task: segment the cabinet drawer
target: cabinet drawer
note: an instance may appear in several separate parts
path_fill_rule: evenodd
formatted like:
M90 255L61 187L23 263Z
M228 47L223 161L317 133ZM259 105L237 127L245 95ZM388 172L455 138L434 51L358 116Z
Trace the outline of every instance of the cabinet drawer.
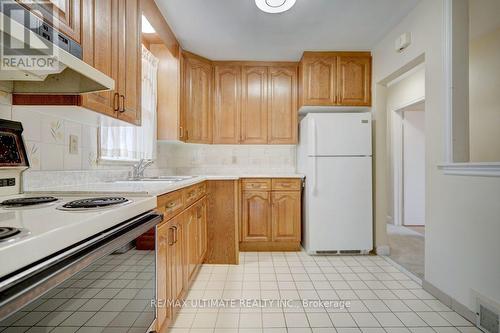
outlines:
M272 179L272 190L279 190L283 191L290 190L299 190L301 189L302 181L301 179L295 179L291 178L293 179Z
M206 194L206 184L204 181L203 183L197 184L184 189L184 202L186 207L190 205L195 202Z
M271 180L269 179L243 179L242 182L242 189L245 190L270 190L271 188Z
M164 213L164 221L167 221L182 211L184 207L183 196L182 191L176 191L171 193L164 195L158 198L158 209Z

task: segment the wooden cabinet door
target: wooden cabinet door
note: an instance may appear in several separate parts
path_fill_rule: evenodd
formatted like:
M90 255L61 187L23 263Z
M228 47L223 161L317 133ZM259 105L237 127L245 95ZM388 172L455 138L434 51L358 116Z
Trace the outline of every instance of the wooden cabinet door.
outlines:
M207 211L207 201L205 197L200 203L197 207L198 231L198 261L201 265L203 263L208 247Z
M170 267L172 271L172 300L180 299L185 295L186 281L186 274L185 247L184 234L183 232L185 215L184 213L171 220L172 232L169 249L170 251L169 255L171 260L171 263Z
M261 191L243 191L242 206L243 204L242 213L242 241L271 241L271 203L270 198L271 192Z
M82 0L15 0L22 4L36 15L42 18L57 29L65 34L76 42L81 44L81 24Z
M185 129L185 133L184 138L186 142L195 143L212 143L212 95L213 83L212 66L209 62L193 57L189 55L183 54L184 73L183 76L184 85L183 104L183 121Z
M273 241L300 241L301 237L301 223L300 225L301 217L301 209L300 205L301 199L301 194L299 191L289 192L282 191L284 192L272 192L272 237Z
M371 56L339 56L338 65L337 83L338 93L338 104L344 106L371 106Z
M171 277L172 271L170 261L169 252L172 230L170 223L165 223L157 228L157 266L156 270L157 274L157 331L161 331L165 328L168 327L172 319L171 307L167 306L168 302L171 298Z
M221 144L234 144L239 142L240 136L240 123L241 101L241 67L229 65L216 65L215 70L214 121L213 142Z
M198 229L197 208L195 205L188 210L186 214L185 227L185 245L187 262L188 274L188 280L190 281L194 272L195 272L198 262L199 258L198 243Z
M118 23L118 0L110 0L106 1L96 0L83 0L83 31L82 38L83 60L88 64L114 79L118 79L118 63L117 59L118 39L117 27ZM82 106L91 110L111 116L116 117L118 109L118 100L117 91L106 91L97 93L85 94L82 95Z
M287 67L270 67L269 72L269 115L268 130L269 134L268 141L271 144L297 144L298 120L297 97L297 68L289 66Z
M141 21L142 23L142 15L140 7L140 0L120 0L118 8L118 54L117 58L119 66L117 85L120 96L120 108L118 114L118 118L127 122L140 125L141 121L141 104L142 82L141 70L142 66Z
M302 105L323 106L333 106L336 102L336 75L337 57L330 55L323 56L305 57L301 62L302 69L301 77L302 91Z
M244 66L242 72L242 100L241 123L241 143L246 144L266 144L268 139L268 68L259 66Z

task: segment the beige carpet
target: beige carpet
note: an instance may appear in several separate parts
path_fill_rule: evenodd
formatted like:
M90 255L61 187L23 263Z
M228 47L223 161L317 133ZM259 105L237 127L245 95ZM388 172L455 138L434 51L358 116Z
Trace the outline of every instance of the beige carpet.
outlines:
M419 230L420 232L415 231L407 227L399 226L395 226L388 223L387 228L388 239L390 248L390 258L414 274L421 278L424 278L424 255L425 243L424 234Z

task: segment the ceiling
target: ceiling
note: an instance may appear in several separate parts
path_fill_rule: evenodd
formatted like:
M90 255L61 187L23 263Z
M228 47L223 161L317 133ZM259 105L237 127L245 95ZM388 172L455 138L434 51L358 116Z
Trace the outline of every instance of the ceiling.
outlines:
M282 14L266 14L257 8L254 0L155 0L183 48L190 51L214 60L286 60L295 61L299 60L304 50L370 50L387 32L413 9L420 0L298 0L292 9Z

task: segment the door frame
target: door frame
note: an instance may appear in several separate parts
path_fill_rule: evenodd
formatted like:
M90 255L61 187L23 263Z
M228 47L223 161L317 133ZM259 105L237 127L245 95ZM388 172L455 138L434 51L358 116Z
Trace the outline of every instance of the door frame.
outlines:
M393 224L396 226L404 226L404 147L403 143L404 133L404 112L413 109L416 105L425 104L425 97L421 96L396 108L390 110L391 132L391 136L390 140L391 144L392 157L393 199Z

